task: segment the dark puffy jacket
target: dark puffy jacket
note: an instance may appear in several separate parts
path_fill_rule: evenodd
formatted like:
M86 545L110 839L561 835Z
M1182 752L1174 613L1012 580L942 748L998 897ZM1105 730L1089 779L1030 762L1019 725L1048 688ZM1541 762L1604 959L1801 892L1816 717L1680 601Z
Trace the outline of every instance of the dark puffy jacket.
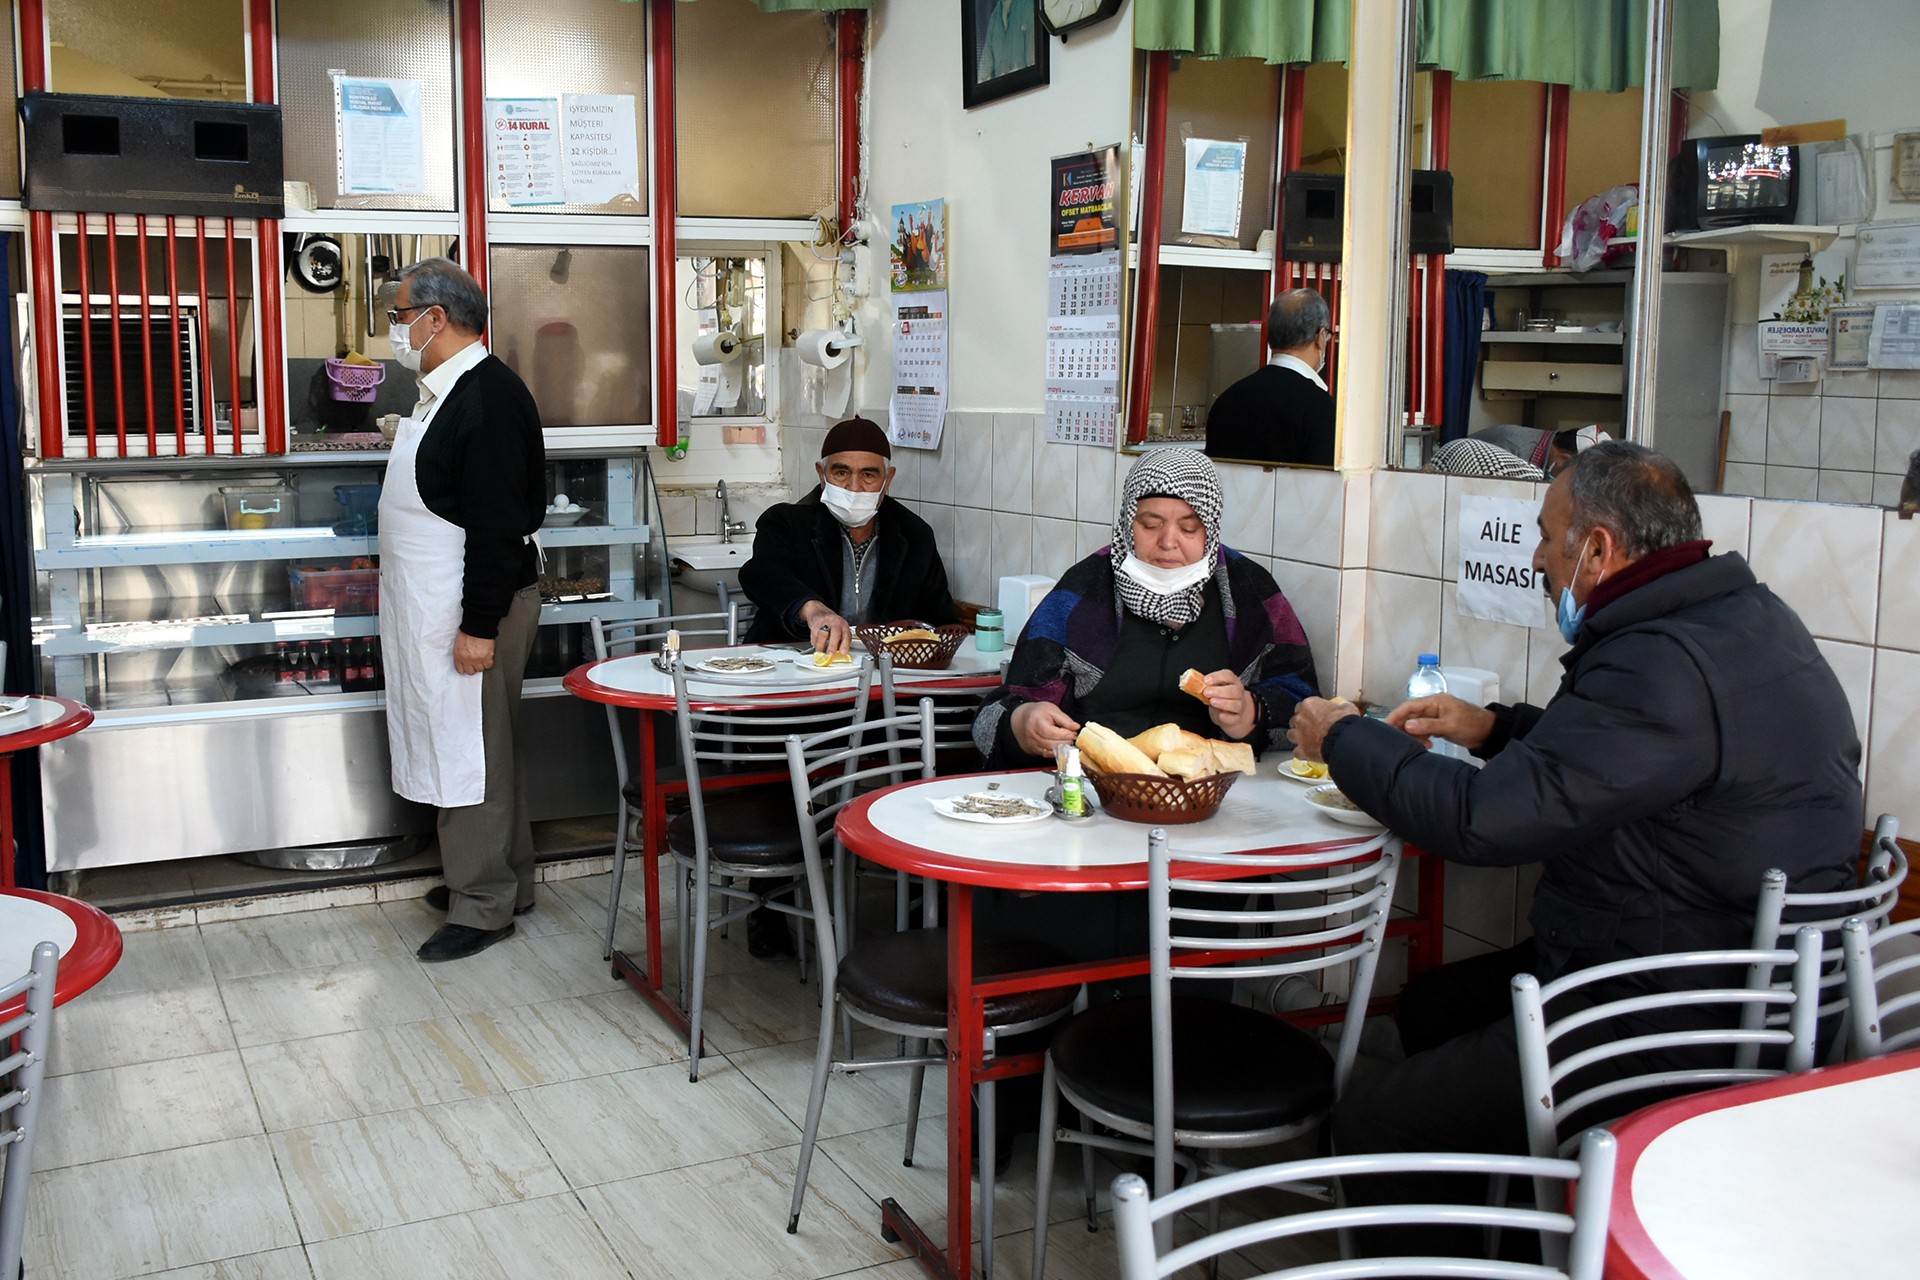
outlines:
M1386 724L1352 717L1337 722L1324 747L1333 777L1344 792L1408 839L1450 860L1477 865L1544 864L1531 912L1542 980L1615 959L1662 952L1747 946L1762 873L1780 867L1793 891L1832 891L1851 884L1863 828L1859 745L1845 694L1799 617L1754 577L1742 557L1729 553L1677 570L1628 592L1591 615L1564 659L1565 675L1547 708L1503 707L1484 770L1430 753Z
M741 587L759 610L744 639L753 643L805 639L805 628L797 624L796 612L808 599L818 599L836 611L840 608L845 553L842 529L831 511L819 500L819 486L800 500L767 508L757 522L752 556L740 571ZM939 626L959 619L931 526L901 503L887 496L880 505L872 615L878 621L916 620Z

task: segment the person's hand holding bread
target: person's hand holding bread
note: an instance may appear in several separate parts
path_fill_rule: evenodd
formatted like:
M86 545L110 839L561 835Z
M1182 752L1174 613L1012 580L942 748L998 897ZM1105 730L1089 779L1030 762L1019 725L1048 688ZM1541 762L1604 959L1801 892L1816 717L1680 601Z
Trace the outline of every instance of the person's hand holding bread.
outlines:
M1180 677L1178 688L1208 705L1210 719L1231 737L1243 740L1252 734L1258 715L1257 702L1236 674L1226 669L1204 674L1190 667Z

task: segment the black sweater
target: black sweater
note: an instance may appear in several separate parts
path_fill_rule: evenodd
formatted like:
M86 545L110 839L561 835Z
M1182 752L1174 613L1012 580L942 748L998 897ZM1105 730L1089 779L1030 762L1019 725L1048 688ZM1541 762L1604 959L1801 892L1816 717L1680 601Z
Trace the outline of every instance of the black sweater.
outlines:
M1331 466L1334 460L1336 420L1333 397L1297 371L1270 364L1224 389L1208 412L1206 453L1215 459Z
M545 516L544 450L538 409L520 377L491 354L457 380L433 418L419 447L415 478L422 502L435 514L466 531L460 631L477 639L494 639L515 592L537 581L537 551L525 538L539 528Z

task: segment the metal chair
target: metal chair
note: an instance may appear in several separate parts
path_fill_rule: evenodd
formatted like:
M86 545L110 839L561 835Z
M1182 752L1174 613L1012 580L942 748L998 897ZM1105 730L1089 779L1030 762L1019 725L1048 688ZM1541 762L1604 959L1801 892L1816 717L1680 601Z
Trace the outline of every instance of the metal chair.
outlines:
M1121 1280L1158 1280L1229 1252L1269 1242L1378 1226L1461 1226L1535 1231L1558 1242L1565 1267L1475 1259L1395 1257L1312 1264L1260 1272L1264 1280L1281 1280L1285 1277L1392 1277L1415 1276L1484 1277L1493 1280L1601 1280L1613 1188L1617 1142L1607 1130L1591 1129L1582 1138L1577 1159L1430 1153L1336 1157L1277 1164L1212 1178L1152 1200L1139 1175L1123 1174L1112 1184ZM1156 1244L1155 1227L1199 1206L1216 1207L1220 1197L1253 1190L1280 1190L1337 1179L1342 1183L1375 1175L1403 1175L1523 1176L1563 1187L1569 1179L1578 1182L1572 1214L1536 1208L1443 1204L1375 1205L1310 1210L1244 1224L1162 1253Z
M677 630L682 637L722 637L733 643L731 618L720 612L660 617L635 621L610 622L597 618L588 620L595 660L659 651L664 645L668 630ZM620 718L620 709L609 703L605 708L617 777L617 817L603 959L612 959L631 828L642 802L642 790L632 779Z
M1875 927L1863 919L1847 920L1841 930L1849 1011L1847 1045L1848 1059L1857 1060L1920 1043L1920 976L1920 937L1920 918ZM1889 1022L1897 1022L1900 1030L1888 1032Z
M1168 850L1166 831L1155 828L1149 836L1150 995L1103 1005L1077 1016L1056 1035L1045 1062L1036 1184L1037 1204L1048 1204L1056 1142L1153 1155L1156 1188L1163 1194L1173 1190L1175 1150L1254 1147L1283 1141L1317 1128L1343 1090L1356 1056L1400 861L1400 840L1386 832L1340 855L1331 867L1326 856L1213 854ZM1318 1038L1276 1017L1225 1001L1173 996L1172 982L1341 974L1347 977L1347 1006L1334 1053ZM1056 1126L1060 1098L1072 1102L1083 1118L1119 1137ZM1032 1277L1044 1275L1047 1214L1036 1220ZM1232 873L1266 873L1266 879L1208 879ZM1090 1230L1097 1222L1090 1183L1086 1198Z
M1822 944L1819 1018L1839 1020L1842 1025L1835 1028L1829 1061L1839 1061L1849 1034L1840 927L1851 918L1861 918L1871 930L1886 922L1895 906L1909 870L1908 859L1896 840L1899 823L1891 814L1883 814L1876 820L1874 840L1859 887L1823 893L1790 893L1784 872L1771 868L1763 877L1751 946L1757 950L1787 946L1800 927L1810 925L1820 930ZM1742 1027L1748 1030L1758 1029L1764 1018L1777 1027L1785 1015L1754 1004L1743 1010ZM1758 987L1778 980L1772 967L1758 964L1749 970L1749 983ZM1758 1045L1743 1046L1738 1065L1750 1067L1757 1063Z
M0 1004L25 996L24 1009L0 1025L0 1043L12 1045L12 1051L0 1063L0 1074L10 1082L1 1100L0 1146L6 1149L4 1178L0 1180L0 1276L12 1277L20 1273L31 1171L52 1020L59 951L53 942L40 942L34 949L29 973L0 988Z
M877 656L885 715L890 718L898 714L899 693L902 688L908 697L929 700L933 705L935 765L938 774L977 772L983 765L979 751L972 737L972 727L980 708L999 686L997 678L982 678L971 687L921 688L911 681L896 685L896 670L890 654L883 652ZM955 681L966 680L964 676L954 676Z
M851 685L743 702L737 706L700 710L690 704L685 666L677 666L673 673L680 752L687 779L689 809L668 823L667 845L682 871L676 879L682 987L691 975L691 995L685 1002L690 1018L690 1080L697 1080L702 1051L702 1024L709 936L762 907L807 920L823 905L809 901L802 836L785 787L758 785L703 788L703 776L718 784L724 772L787 771L786 737L863 723L869 702L871 671L862 664ZM806 934L801 932L801 979L806 980ZM753 881L772 881L764 890L749 887Z
M934 776L935 719L932 699L921 698L916 711L786 740L793 804L803 846L810 897L817 903L833 900L834 908L813 913L823 992L816 1058L787 1231L796 1233L830 1073L906 1067L913 1070L903 1163L912 1164L925 1068L946 1064L945 1053L928 1053L929 1042L947 1037L947 929L930 925L850 943L840 892L828 885L825 846L835 845L834 820L842 808L872 786ZM1078 987L989 997L984 1008L985 1042L1049 1025L1071 1013ZM983 973L1023 971L1067 964L1070 958L1045 944L1004 939L983 933L975 937L976 968ZM982 1273L991 1278L994 1232L994 1084L980 1084ZM903 1038L902 1052L888 1059L834 1058L835 1015Z

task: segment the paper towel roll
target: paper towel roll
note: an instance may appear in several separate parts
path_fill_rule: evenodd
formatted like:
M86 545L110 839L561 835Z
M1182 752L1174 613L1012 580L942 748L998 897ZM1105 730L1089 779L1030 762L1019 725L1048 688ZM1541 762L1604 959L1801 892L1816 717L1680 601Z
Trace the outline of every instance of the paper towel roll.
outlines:
M725 364L739 359L742 348L737 336L731 330L700 336L694 339L692 347L693 356L698 364L705 365Z
M851 353L845 335L836 330L826 329L805 330L799 337L796 346L801 362L807 365L831 370L837 368L848 361Z

